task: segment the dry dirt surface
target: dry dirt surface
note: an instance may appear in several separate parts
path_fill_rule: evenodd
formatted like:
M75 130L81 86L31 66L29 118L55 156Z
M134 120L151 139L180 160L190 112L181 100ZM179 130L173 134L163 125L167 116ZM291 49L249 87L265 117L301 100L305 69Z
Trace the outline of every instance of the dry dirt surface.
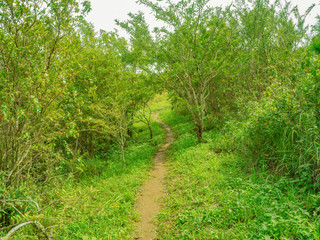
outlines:
M136 225L137 229L136 234L136 239L145 240L150 240L157 239L156 230L156 225L154 222L156 215L161 211L161 205L159 201L163 196L165 188L164 183L164 179L167 169L165 162L166 154L166 150L170 144L174 141L174 137L172 132L170 128L164 123L158 120L158 114L154 114L154 120L161 123L162 127L166 130L166 137L164 145L158 149L154 156L154 167L151 171L149 180L142 186L140 195L138 196L137 201L136 207L138 212L139 212L140 218Z

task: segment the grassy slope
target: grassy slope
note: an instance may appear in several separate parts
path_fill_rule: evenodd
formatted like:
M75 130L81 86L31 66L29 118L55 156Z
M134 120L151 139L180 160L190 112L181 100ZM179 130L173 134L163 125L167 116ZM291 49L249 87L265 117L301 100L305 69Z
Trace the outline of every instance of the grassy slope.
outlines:
M75 202L65 206L65 217L70 218L71 221L62 228L59 234L59 239L104 239L133 239L133 235L135 230L135 222L138 216L134 206L137 194L145 180L148 178L148 173L152 165L152 158L155 152L163 141L164 135L164 131L159 124L153 121L152 126L154 138L150 142L148 128L143 123L135 123L136 134L130 144L126 151L126 158L127 168L123 169L120 159L120 153L116 153L111 157L114 159L101 175L89 178L77 185L72 184L67 184L57 192L60 198L70 198ZM164 96L158 96L151 104L151 108L153 113L160 111L168 106Z
M129 145L126 150L126 158L127 168L123 169L120 153L115 150L114 154L107 159L99 160L94 158L91 164L94 169L92 172L100 172L97 175L89 174L80 179L70 178L56 181L56 188L49 187L46 196L38 197L38 201L44 206L59 199L62 200L45 209L43 217L49 220L40 220L45 226L49 226L58 224L62 224L59 228L55 227L53 232L57 239L79 239L83 240L106 239L132 239L135 229L135 222L138 216L134 206L136 198L141 186L148 177L148 173L152 165L152 158L158 147L162 144L165 132L158 123L152 121L152 128L154 132L154 136L153 140L149 140L149 131L146 125L139 123L134 124L135 132L134 138L130 140ZM35 235L32 226L28 226L16 233L12 239L38 239ZM155 104L154 112L161 109L160 104ZM100 161L107 161L107 164Z
M114 159L106 170L99 176L90 178L82 182L76 186L73 184L67 185L59 191L59 195L66 197L72 196L72 198L77 200L74 204L70 204L66 210L65 216L70 217L71 221L63 228L59 235L59 239L131 239L135 229L134 223L137 217L137 213L134 208L136 196L141 186L148 176L148 171L152 164L152 157L162 140L164 133L158 123L153 123L152 126L156 136L153 141L149 141L147 128L143 125L138 124L136 127L139 134L135 139L135 143L131 143L126 152L127 169L123 169L119 154L114 154Z
M173 111L166 110L159 116L172 127L178 138L171 147L170 170L167 180L167 196L164 200L165 208L157 218L160 226L158 230L160 239L297 239L320 239L320 195L306 194L303 189L297 187L294 180L275 176L267 172L250 166L250 162L235 153L228 150L228 139L216 132L206 132L205 137L207 143L197 145L195 136L189 133L193 126L187 118L176 115Z
M194 127L187 117L177 115L168 109L170 104L164 100L164 96L158 96L153 105L153 112L162 111L160 117L168 123L175 132L178 138L171 147L170 169L167 179L167 196L164 200L165 207L158 218L160 239L315 239L319 239L320 225L320 197L305 193L303 189L299 189L293 180L274 176L265 171L252 168L249 161L228 150L228 139L216 132L206 132L205 137L208 143L204 144L197 144L196 137L188 132ZM103 169L100 175L88 175L83 179L76 181L72 178L65 181L54 189L50 189L42 201L44 206L48 203L61 198L63 201L51 206L44 211L44 218L50 218L62 216L60 229L56 228L58 239L133 239L134 223L137 218L137 213L134 208L135 199L140 187L147 178L149 170L152 164L151 157L162 141L164 132L157 123L153 123L155 139L151 143L148 139L149 134L146 126L139 124L135 125L137 133L127 150L126 156L128 167L123 170L120 158L120 154L115 152L108 160L108 167ZM27 227L12 239L35 239L32 229ZM46 226L60 223L58 219L52 219L47 222Z

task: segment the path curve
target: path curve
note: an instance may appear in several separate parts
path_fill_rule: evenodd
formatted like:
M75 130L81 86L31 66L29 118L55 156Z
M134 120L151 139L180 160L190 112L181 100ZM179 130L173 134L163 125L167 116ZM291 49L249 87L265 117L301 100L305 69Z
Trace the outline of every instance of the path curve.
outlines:
M159 201L163 196L165 188L164 183L164 179L167 169L165 162L166 154L166 150L169 146L174 140L174 136L173 133L169 127L158 119L158 113L153 116L155 121L159 122L166 131L166 138L163 146L158 149L153 158L155 163L154 162L154 167L151 171L149 180L142 186L140 194L137 199L136 208L139 213L140 217L139 221L136 224L136 239L145 240L149 240L156 239L156 225L154 222L156 215L161 211L161 205Z

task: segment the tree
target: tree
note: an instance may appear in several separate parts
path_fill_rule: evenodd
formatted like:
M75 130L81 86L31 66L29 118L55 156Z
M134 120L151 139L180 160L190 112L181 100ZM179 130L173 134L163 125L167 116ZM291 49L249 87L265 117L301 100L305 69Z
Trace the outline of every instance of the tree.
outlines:
M153 62L150 52L152 52L153 40L149 30L149 28L145 20L143 12L140 12L136 14L130 13L128 14L129 18L127 21L121 22L118 20L116 20L117 25L124 29L130 36L130 48L122 48L123 52L122 59L127 65L131 67L134 72L140 71L144 71L149 72Z
M47 1L41 0L29 1L5 1L0 2L0 103L0 107L3 119L0 123L0 170L5 172L8 184L18 184L23 178L24 171L30 174L34 172L46 172L45 162L51 158L52 162L55 154L50 154L53 144L54 137L65 127L57 124L62 117L58 99L65 94L69 76L69 47L74 35L74 23L81 14L79 4L75 1Z
M180 1L175 4L170 1L166 1L166 7L148 0L141 0L138 2L151 8L156 18L164 22L165 27L161 29L156 29L156 43L153 47L156 51L156 68L163 83L170 91L174 91L186 104L190 113L195 126L199 142L203 141L204 121L207 108L207 101L210 91L210 86L214 85L216 81L219 81L219 77L226 69L230 64L232 53L234 52L233 45L234 40L233 35L234 34L228 22L225 17L225 12L218 8L214 9L208 6L208 0L186 1Z
M129 117L127 112L129 109L128 105L114 101L113 101L111 105L112 107L106 109L103 105L97 104L92 106L92 110L100 117L96 119L92 119L92 122L95 126L95 130L98 132L107 134L112 136L115 140L117 144L120 148L121 152L123 167L126 167L125 156L125 151L128 128L131 123L131 118Z
M95 114L94 118L88 119L93 126L92 129L93 131L111 136L120 148L122 157L123 167L126 167L125 156L125 150L129 128L133 122L133 117L137 109L133 107L137 104L136 100L137 90L134 83L137 78L139 81L139 75L126 70L124 65L120 69L118 79L113 79L109 84L109 93L104 99L100 99L100 101L92 104L91 109Z
M144 104L143 102L143 107L139 109L136 113L136 118L142 122L142 123L146 124L149 130L150 138L151 140L153 137L153 132L151 126L151 119L152 113L151 109L146 101Z
M311 5L304 14L300 14L298 8L289 1L284 4L280 1L260 0L251 1L243 0L236 0L233 12L233 18L237 20L239 36L241 36L241 43L238 48L241 58L238 65L239 73L235 79L241 88L237 89L238 93L238 97L243 98L244 105L250 100L260 99L261 95L271 83L271 80L276 73L283 75L290 72L286 71L290 65L294 55L300 55L299 51L302 43L305 39L308 28L305 24L305 19L315 5Z
M312 27L314 28L313 29L315 33L315 35L312 40L311 46L312 50L318 54L320 54L320 15L318 15L317 18L318 20L316 25Z
M118 40L114 34L101 31L99 34L94 31L93 25L82 19L78 25L78 41L74 59L72 62L72 68L75 73L75 80L68 90L70 93L70 97L66 99L63 104L63 108L72 116L76 125L76 130L78 134L74 136L65 136L63 140L67 141L68 148L72 149L72 153L89 154L92 159L99 150L104 152L108 152L108 145L113 145L109 135L92 130L92 119L100 118L92 108L92 105L99 105L104 108L109 108L110 97L117 95L118 89L111 87L120 76L123 66L116 48L113 46ZM100 141L107 143L104 149L99 148ZM75 154L66 157L73 158Z
M293 83L286 80L292 75L291 66L295 64L295 61L303 61L305 55L305 51L302 46L307 39L307 34L308 26L305 26L305 19L314 6L310 6L305 13L300 14L297 7L290 2L262 0L249 1L245 0L237 0L231 5L229 12L227 8L226 22L231 25L234 33L235 41L233 56L234 61L230 62L231 67L220 75L220 81L216 81L210 88L210 94L208 104L209 111L214 113L218 120L222 122L231 116L242 117L246 119L247 115L241 113L247 108L248 102L260 100L265 90L275 81L282 79L284 84Z

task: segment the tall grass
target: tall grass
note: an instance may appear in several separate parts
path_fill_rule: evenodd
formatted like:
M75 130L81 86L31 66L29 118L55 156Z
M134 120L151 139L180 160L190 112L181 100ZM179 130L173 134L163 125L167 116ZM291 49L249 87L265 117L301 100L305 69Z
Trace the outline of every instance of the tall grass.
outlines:
M129 143L125 153L126 157L127 167L123 169L121 161L121 155L117 147L109 154L105 156L100 156L85 162L85 164L80 167L84 170L83 174L75 176L60 176L48 183L44 194L40 195L37 191L36 185L31 189L30 185L25 189L15 190L15 196L11 195L17 199L32 199L36 201L40 207L45 209L39 215L32 203L26 202L13 202L15 208L20 210L26 217L22 220L18 213L12 211L11 222L11 227L24 221L38 219L56 239L89 239L134 239L135 223L138 216L134 206L135 205L136 197L143 183L148 177L148 172L152 165L152 157L158 147L163 143L164 133L159 123L151 122L155 137L151 141L149 138L149 131L147 127L141 123L134 123L135 133ZM23 228L15 233L11 239L39 239L43 236L30 225ZM10 228L0 230L0 237L4 236Z
M235 139L238 149L254 160L261 166L265 166L271 169L275 172L300 180L301 187L307 187L317 192L320 188L320 103L319 99L320 87L320 63L319 59L310 58L310 65L305 75L301 74L299 79L294 85L290 87L277 81L269 87L264 96L259 102L252 103L247 110L249 115L242 124L242 128L243 134L236 136L229 136ZM226 125L226 129L230 128L230 125L240 125L234 122Z
M221 239L226 240L241 239L320 239L320 196L296 185L298 180L288 177L275 174L268 168L258 166L248 158L244 157L242 153L237 151L239 145L235 139L241 140L241 136L245 139L244 123L239 123L232 125L227 134L216 131L205 132L206 143L197 144L195 136L189 133L186 127L190 121L178 115L172 111L166 111L162 116L170 126L176 129L177 139L170 148L169 174L166 182L167 186L167 195L163 202L164 208L158 217L159 229L159 239ZM237 134L237 138L231 136Z

